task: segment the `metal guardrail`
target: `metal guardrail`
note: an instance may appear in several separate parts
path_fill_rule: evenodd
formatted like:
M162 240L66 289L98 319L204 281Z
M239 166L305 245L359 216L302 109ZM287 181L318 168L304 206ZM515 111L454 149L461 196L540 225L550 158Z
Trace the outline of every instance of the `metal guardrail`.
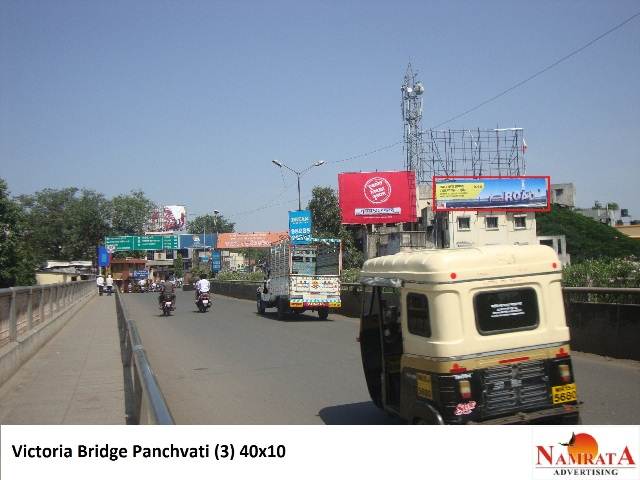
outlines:
M175 423L148 360L141 341L135 322L130 319L120 293L116 288L116 307L122 359L125 391L125 406L126 424L174 425Z
M27 333L33 329L58 316L89 294L95 293L95 280L84 280L72 282L24 287L13 287L0 289L0 347L17 341L19 336Z

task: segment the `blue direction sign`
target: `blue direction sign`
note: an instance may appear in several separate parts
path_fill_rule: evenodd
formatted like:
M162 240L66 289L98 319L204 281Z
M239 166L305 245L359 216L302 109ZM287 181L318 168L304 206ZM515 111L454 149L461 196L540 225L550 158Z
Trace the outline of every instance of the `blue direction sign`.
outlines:
M312 222L311 215L311 211L307 210L289 211L289 231L292 244L308 244L311 240Z

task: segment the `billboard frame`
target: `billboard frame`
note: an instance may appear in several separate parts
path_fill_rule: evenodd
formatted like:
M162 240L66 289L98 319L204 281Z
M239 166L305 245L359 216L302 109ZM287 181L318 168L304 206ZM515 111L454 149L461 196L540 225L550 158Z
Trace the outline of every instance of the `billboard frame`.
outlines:
M448 176L432 176L432 207L434 212L469 211L521 213L534 212L538 212L542 213L551 211L551 189L550 176L546 175L495 176L453 175ZM512 207L488 206L484 207L480 206L472 207L438 207L436 195L436 185L439 180L476 180L481 181L484 179L520 180L525 179L545 179L547 188L546 191L546 207Z

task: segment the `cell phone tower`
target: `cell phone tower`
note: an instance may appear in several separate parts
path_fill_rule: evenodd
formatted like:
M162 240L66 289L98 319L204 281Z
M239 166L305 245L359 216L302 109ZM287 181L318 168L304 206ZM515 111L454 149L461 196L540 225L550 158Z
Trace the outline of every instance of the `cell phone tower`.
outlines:
M423 135L421 122L422 118L423 103L422 96L424 92L424 88L421 82L417 80L417 73L413 72L411 64L409 63L404 77L404 81L401 88L402 96L402 101L401 105L404 129L404 148L406 153L405 166L405 170L413 170L416 175L416 181L420 183L430 180L423 177L424 170L423 166L425 154L422 136Z

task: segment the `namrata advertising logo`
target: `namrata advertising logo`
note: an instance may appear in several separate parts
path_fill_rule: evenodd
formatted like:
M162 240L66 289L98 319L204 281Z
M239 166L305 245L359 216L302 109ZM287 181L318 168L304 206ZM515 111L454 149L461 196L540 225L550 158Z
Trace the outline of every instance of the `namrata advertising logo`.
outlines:
M637 465L638 455L638 429L625 429L624 433L615 427L607 430L571 431L554 429L550 432L545 432L544 439L534 440L534 479L590 478L609 479L637 479L640 472Z

